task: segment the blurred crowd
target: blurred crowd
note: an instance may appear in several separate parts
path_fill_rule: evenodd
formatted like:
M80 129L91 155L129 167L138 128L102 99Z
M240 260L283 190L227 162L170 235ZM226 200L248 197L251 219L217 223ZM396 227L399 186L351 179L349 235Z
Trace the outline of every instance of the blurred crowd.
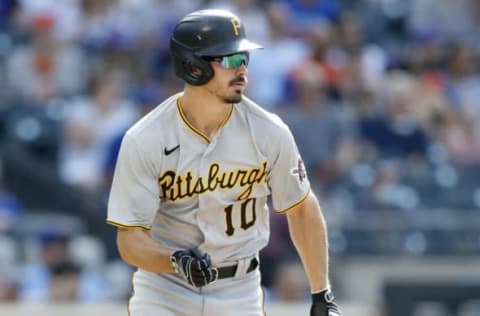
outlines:
M373 246L385 246L387 239L376 240L361 231L361 224L388 232L400 222L419 221L428 228L431 220L439 227L452 218L443 210L454 210L456 214L470 214L480 207L480 55L480 2L473 0L270 0L1 0L0 10L0 299L33 301L67 300L89 301L124 298L129 295L129 281L121 282L130 268L120 266L115 248L115 230L105 224L108 191L121 139L126 129L169 95L181 90L183 83L174 76L169 58L169 37L176 22L185 14L199 8L226 8L237 14L245 24L248 37L264 46L264 50L252 52L247 95L264 108L279 114L289 125L296 138L314 189L318 194L331 227L332 252L372 252ZM272 216L272 240L263 254L264 280L271 300L305 299L308 288L297 263L289 259L293 249L285 237L287 228L283 216ZM422 253L428 249L430 234L435 241L444 236L435 231L409 234L402 245L412 253ZM467 245L478 251L480 237L465 229ZM341 227L351 227L350 235L343 234ZM465 219L465 228L475 224ZM434 214L444 214L439 221Z

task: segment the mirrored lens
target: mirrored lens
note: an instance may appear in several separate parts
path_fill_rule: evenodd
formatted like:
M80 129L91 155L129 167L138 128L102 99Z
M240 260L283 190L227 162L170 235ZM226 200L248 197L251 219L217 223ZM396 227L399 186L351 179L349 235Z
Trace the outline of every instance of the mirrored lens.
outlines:
M247 53L240 53L228 56L224 56L221 58L220 65L224 68L237 68L244 64L247 66L249 61L249 58Z

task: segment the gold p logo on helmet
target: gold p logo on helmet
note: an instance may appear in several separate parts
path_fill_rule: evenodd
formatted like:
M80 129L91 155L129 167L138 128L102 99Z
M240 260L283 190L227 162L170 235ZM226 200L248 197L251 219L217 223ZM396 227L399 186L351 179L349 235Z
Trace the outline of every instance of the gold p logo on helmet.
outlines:
M233 27L234 33L237 37L238 36L240 35L239 30L241 29L241 25L239 21L234 18L231 18L230 20Z

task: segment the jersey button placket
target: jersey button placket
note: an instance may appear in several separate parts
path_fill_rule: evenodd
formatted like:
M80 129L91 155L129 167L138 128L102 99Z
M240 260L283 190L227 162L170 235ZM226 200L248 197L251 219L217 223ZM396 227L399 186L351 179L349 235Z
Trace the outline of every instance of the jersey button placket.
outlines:
M211 164L216 162L215 158L214 160L215 154L213 151L215 148L217 143L217 139L218 138L214 137L205 149L205 150L200 157L199 168L199 176L202 176L204 180L204 185L207 186L208 184L208 179L209 171ZM200 210L205 210L211 207L209 202L212 196L212 192L207 192L198 196L198 204ZM199 222L197 217L197 224L199 225L201 230L208 229L208 227L203 227L208 224L206 224L205 219Z
M207 181L209 164L208 158L208 154L210 150L212 144L210 143L206 148L205 150L201 156L199 164L199 176L205 177L203 178ZM201 210L205 206L204 199L205 194L200 194L198 197L199 207ZM204 184L206 185L206 181L205 182Z

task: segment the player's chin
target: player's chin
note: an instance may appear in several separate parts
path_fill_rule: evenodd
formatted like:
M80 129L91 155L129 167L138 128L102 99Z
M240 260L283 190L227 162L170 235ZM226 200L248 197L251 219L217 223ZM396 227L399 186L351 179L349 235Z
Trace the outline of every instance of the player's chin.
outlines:
M240 90L236 90L235 92L231 94L224 98L224 102L228 104L234 103L238 103L242 100L243 96L243 90L239 91Z
M232 87L229 97L230 95L233 98L239 98L241 101L241 99L243 96L245 90L245 86L236 86Z

